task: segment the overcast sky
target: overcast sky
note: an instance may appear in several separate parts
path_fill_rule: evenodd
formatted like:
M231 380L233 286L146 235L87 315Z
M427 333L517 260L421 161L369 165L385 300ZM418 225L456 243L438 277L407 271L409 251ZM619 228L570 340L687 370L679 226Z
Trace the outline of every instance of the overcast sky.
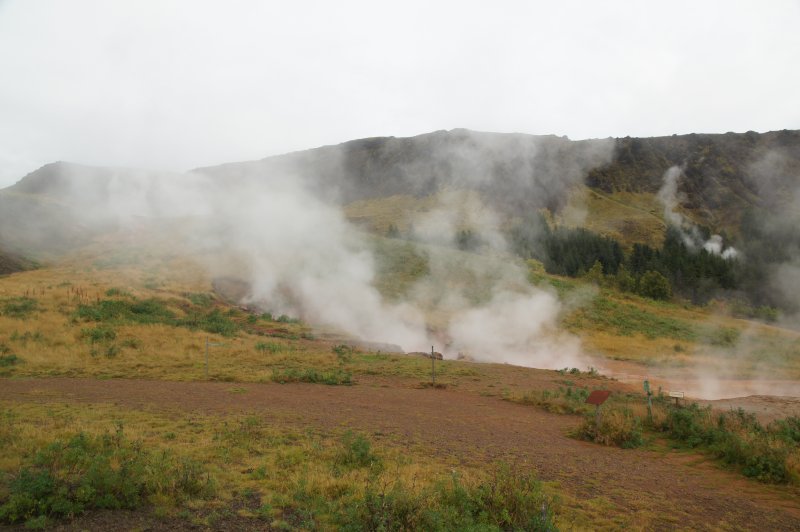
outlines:
M800 129L800 1L535 2L531 1L272 1L64 1L0 0L0 186L8 185L46 162L65 160L90 164L183 170L198 166L249 159L369 136L408 136L440 129L464 127L478 130L566 135L572 138L667 135L673 133Z

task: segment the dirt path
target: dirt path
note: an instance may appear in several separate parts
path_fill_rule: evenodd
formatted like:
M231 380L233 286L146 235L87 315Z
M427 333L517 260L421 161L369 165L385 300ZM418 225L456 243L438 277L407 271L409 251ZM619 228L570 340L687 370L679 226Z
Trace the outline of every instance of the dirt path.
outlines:
M564 433L578 422L577 418L546 413L538 409L462 391L400 388L375 386L331 387L319 385L244 384L245 393L230 393L231 383L182 382L51 378L26 380L0 380L0 400L21 402L62 401L85 403L109 403L129 408L170 412L200 412L213 414L254 413L271 422L334 429L349 427L428 447L432 453L451 458L455 463L500 459L533 465L544 480L556 481L580 506L598 497L614 513L627 513L633 526L653 528L800 530L800 492L788 488L764 486L722 469L696 455L607 448L567 438Z

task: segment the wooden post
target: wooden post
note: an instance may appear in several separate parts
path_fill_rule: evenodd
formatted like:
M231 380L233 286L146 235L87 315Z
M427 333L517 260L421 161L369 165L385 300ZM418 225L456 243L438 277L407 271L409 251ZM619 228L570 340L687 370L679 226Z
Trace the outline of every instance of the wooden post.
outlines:
M208 379L209 371L209 340L207 335L206 339L205 354L205 376L206 380Z
M431 349L432 372L432 384L435 388L435 359L434 346L432 346Z

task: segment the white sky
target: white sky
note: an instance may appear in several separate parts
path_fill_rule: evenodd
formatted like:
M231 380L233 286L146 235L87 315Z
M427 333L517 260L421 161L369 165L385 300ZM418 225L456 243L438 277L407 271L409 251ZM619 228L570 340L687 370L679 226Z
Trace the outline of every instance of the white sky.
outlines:
M0 186L8 185L45 163L61 159L90 164L181 170L204 165L249 159L369 136L407 136L435 130L465 127L478 130L567 135L571 138L666 135L673 133L800 129L800 1L708 1L415 1L166 1L0 0Z

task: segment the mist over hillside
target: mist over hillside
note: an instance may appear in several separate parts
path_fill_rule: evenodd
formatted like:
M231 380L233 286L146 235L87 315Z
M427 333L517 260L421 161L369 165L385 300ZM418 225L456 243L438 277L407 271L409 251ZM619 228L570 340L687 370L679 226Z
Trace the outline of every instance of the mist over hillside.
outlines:
M748 209L771 209L791 203L793 193L800 184L800 131L791 131L675 135L667 137L601 139L573 141L565 137L502 133L487 133L456 129L403 138L385 137L362 139L256 160L195 169L191 171L226 180L232 187L245 180L300 179L313 183L318 196L344 204L358 200L399 195L427 196L445 187L473 189L507 212L522 213L543 207L555 212L564 206L571 187L581 184L606 192L626 191L656 194L662 185L664 173L672 166L682 166L683 176L678 185L681 207L696 221L712 229L738 231L742 213ZM132 169L94 167L60 161L43 166L1 192L6 213L22 196L9 200L9 193L45 197L58 206L84 208L107 200L116 185L159 173Z
M659 271L680 295L700 304L712 297L740 298L752 305L773 305L796 311L796 301L786 289L797 275L800 240L795 222L800 216L800 131L711 135L696 134L642 139L628 138L572 141L565 137L480 132L458 129L403 138L385 137L363 139L258 160L201 168L183 174L87 166L63 162L48 164L0 192L0 247L42 258L67 251L102 233L126 227L137 221L158 219L162 225L178 217L207 217L203 230L222 251L248 255L270 227L301 227L290 244L277 237L262 244L270 249L298 245L323 249L350 249L357 257L365 248L341 213L342 206L367 202L373 212L384 211L404 197L420 202L406 215L405 237L419 244L449 246L480 254L510 253L543 261L549 272L575 276L587 272L596 260L608 276L632 268L635 286L647 271ZM567 216L582 186L624 204L619 193L648 194L659 207L648 214L669 230L666 249L635 248L629 260L611 236L570 232L569 225L591 224L592 218ZM287 263L269 275L262 299L283 299L287 310L309 312L310 304L295 295L285 299L286 276L294 266ZM313 222L339 228L331 246L320 245L327 233ZM625 217L618 222L634 228L633 234L653 230ZM255 269L254 286L264 285L263 265ZM370 285L373 273L358 274L358 285ZM464 303L458 297L444 306L453 309ZM313 205L331 215L312 216ZM372 258L363 265L364 272L373 272ZM298 250L305 262L319 260Z

